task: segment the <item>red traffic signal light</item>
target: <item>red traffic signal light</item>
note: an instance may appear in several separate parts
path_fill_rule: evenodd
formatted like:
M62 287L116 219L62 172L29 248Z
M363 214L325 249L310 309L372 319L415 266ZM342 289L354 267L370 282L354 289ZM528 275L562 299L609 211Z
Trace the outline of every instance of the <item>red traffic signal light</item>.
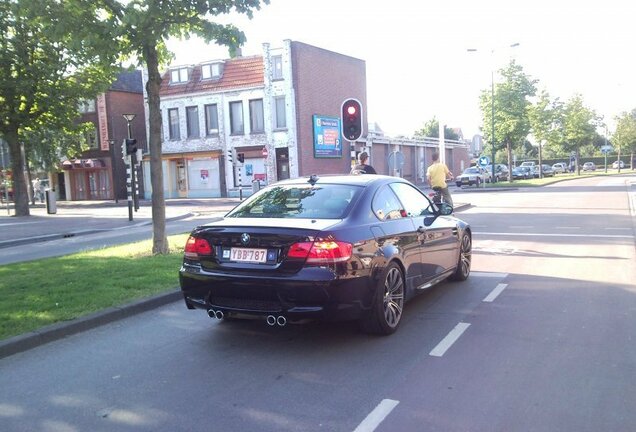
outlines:
M349 141L355 141L359 139L363 132L362 119L362 109L361 104L357 99L351 98L346 100L342 103L341 112L341 132L344 138Z

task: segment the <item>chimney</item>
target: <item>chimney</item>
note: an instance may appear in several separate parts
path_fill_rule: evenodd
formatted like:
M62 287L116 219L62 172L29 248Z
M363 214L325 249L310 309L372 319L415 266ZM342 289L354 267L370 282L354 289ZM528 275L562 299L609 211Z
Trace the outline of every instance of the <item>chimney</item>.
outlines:
M230 58L242 57L242 50L240 46L236 46L238 47L229 47L229 54Z

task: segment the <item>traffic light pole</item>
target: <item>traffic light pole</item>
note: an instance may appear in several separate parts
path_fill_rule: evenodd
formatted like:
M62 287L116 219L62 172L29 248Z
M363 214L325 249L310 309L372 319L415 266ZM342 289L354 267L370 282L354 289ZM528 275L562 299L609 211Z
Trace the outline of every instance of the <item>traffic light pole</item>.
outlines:
M135 153L126 156L127 166L127 191L128 211L129 221L133 221L133 209L134 205L133 200L133 193L135 189L135 167L136 157ZM132 130L131 123L135 116L125 115L124 116L127 122L127 130L128 140L132 139ZM128 153L126 144L125 147L126 153Z

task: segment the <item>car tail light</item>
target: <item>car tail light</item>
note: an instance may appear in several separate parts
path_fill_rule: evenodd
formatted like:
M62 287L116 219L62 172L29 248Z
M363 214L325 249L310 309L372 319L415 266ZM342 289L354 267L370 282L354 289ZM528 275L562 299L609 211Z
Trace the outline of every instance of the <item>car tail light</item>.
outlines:
M185 247L184 254L186 258L193 259L197 259L201 256L208 256L213 254L213 250L211 246L207 240L198 237L190 236L187 241Z
M293 258L306 259L306 265L323 265L346 261L350 259L352 255L352 244L346 242L332 241L316 241L314 242L301 242L293 244L288 251L288 258Z

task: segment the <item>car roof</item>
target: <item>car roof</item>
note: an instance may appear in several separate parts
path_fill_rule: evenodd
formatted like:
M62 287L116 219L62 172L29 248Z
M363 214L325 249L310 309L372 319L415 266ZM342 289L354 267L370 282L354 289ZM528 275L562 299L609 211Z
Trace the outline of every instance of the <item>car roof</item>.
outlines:
M311 183L309 182L312 177L315 179L314 184L349 184L353 185L366 186L373 183L383 183L391 181L402 181L404 180L398 177L372 174L334 175L329 174L327 175L323 175L305 176L297 178L279 181L279 182L273 184L280 185L294 185Z

